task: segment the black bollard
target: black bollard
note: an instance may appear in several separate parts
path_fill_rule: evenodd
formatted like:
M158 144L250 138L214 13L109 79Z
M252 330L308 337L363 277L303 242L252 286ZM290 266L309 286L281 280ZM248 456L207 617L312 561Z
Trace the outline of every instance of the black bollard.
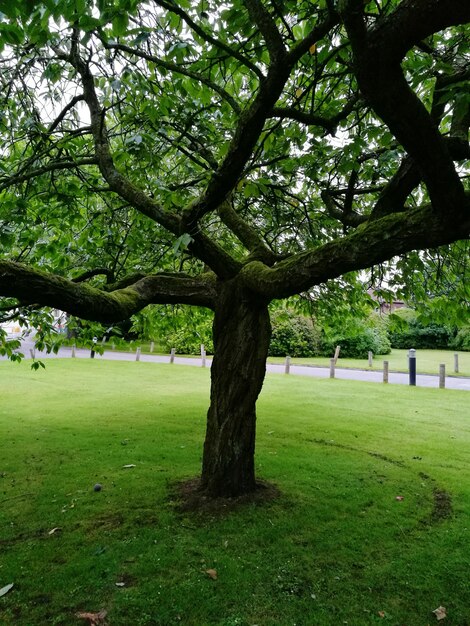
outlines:
M95 349L94 349L98 340L97 341L97 337L94 337L92 341L92 345L90 353L90 358L94 359L95 357Z
M410 348L408 357L409 363L409 385L412 386L416 386L416 351L415 349L411 349Z

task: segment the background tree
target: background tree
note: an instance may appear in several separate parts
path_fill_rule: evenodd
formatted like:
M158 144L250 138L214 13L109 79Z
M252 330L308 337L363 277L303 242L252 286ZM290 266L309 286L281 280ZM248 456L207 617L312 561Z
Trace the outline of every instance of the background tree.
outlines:
M240 494L254 489L255 403L262 386L270 334L268 302L324 286L326 282L414 250L434 248L467 238L470 227L468 168L470 3L459 0L374 0L319 0L315 2L235 0L216 6L201 2L162 0L140 3L136 0L15 0L2 8L0 31L3 50L0 63L3 105L0 126L2 139L0 292L4 309L16 312L50 305L82 318L109 323L122 320L150 304L177 303L206 307L214 311L212 383L200 489L212 496Z

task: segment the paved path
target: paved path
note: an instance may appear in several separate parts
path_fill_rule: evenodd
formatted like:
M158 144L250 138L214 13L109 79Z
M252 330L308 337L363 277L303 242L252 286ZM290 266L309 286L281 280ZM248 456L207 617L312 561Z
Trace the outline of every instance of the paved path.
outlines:
M336 368L335 375L337 379L344 379L383 383L383 375L381 371L356 370ZM329 368L316 366L296 365L290 365L290 373L296 375L325 378L329 378L330 373ZM136 353L105 350L103 355L96 354L95 359L127 361L136 361ZM470 390L470 377L464 377L446 376L446 389ZM439 384L439 379L437 375L418 374L416 378L417 386L438 388ZM57 355L47 355L36 351L36 358L71 358L72 349L68 347L62 347ZM158 355L142 354L139 359L144 362L170 363L170 355L163 356ZM409 381L408 374L403 373L389 372L389 383L408 385ZM174 364L201 366L201 358L182 357L176 356L174 360ZM285 365L267 363L267 372L285 374ZM22 351L28 358L33 347L32 342L24 341L22 347ZM76 349L76 358L90 358L90 350ZM208 368L211 364L211 359L207 358L206 364Z

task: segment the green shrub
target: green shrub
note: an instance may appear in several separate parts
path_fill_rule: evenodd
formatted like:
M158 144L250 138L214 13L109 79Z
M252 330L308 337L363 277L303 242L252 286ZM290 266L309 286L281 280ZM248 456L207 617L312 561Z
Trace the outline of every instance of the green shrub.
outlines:
M413 309L406 307L402 307L389 314L388 319L388 325L390 332L393 332L405 329L410 324L416 321L418 316L417 312Z
M422 314L418 316L417 312L411 309L403 308L390 315L389 337L393 348L407 349L411 348L422 349L443 349L454 348L466 350L466 347L459 347L465 345L465 327L461 329L462 334L457 333L457 329L448 325L437 323L433 321L433 316L429 310L426 315Z
M340 356L347 358L367 358L369 350L374 354L389 354L391 350L391 346L388 336L388 318L373 313L368 318L361 320L354 320L350 322L343 327L339 326L330 331L328 336L323 340L322 349L322 354L326 356L332 356L337 345L341 346Z
M210 329L198 327L197 331L186 326L181 328L168 334L165 339L165 347L168 352L173 347L177 354L200 355L201 344L205 345L205 350L207 354L213 354L213 343Z
M375 354L389 354L391 351L391 345L389 337L389 320L388 316L380 315L376 313L372 313L366 321L366 326L373 331L376 345L374 350L371 351Z
M203 343L207 353L212 355L213 351L212 331L213 313L207 309L192 307L184 305L155 305L146 308L133 317L133 325L132 330L141 341L155 341L163 351L169 352L173 347L178 354L200 354L200 347Z
M450 347L453 349L465 351L470 351L470 326L464 326L459 330L454 338L450 343Z
M390 344L387 338L382 336L376 329L364 328L361 332L357 332L353 335L338 335L329 340L324 341L322 351L325 355L332 356L337 345L341 346L340 356L346 358L355 358L364 359L368 357L369 350L374 354L389 354L391 349Z
M403 330L396 330L390 333L390 339L392 347L402 349L407 349L411 348L420 349L448 349L455 335L455 331L447 327L436 324L423 325L417 321L409 323Z
M320 332L315 326L311 319L297 314L291 311L277 311L271 314L272 333L269 351L269 356L283 356L288 355L294 357L307 357L319 354L320 346Z

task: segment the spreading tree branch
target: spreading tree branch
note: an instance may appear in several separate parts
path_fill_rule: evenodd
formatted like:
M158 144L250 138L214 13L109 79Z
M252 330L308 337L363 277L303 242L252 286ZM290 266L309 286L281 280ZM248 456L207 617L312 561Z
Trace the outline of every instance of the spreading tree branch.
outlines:
M266 77L261 83L257 94L252 102L240 115L237 126L226 156L208 183L205 193L188 207L183 216L184 230L190 233L195 227L198 221L206 214L215 210L227 197L237 183L249 159L263 129L266 121L272 109L279 98L294 66L308 48L305 48L306 42L312 38L316 41L326 35L338 18L329 15L327 19L316 26L306 38L286 54L279 50L272 56L270 66ZM266 20L263 27L271 32L265 34L270 38L272 46L278 45L274 42L275 35L271 30L276 26L272 23L268 29L267 20L272 20L269 14L264 14L257 19ZM252 7L258 12L265 12L257 1L253 0ZM159 1L159 4L166 5L168 3Z
M223 223L236 235L239 240L251 254L250 257L255 258L260 260L268 266L273 265L276 260L276 256L265 243L256 229L246 222L235 210L229 198L219 206L218 213Z
M109 323L127 319L149 304L189 304L213 308L215 300L215 275L206 274L198 278L182 275L165 273L147 276L128 286L110 292L101 290L84 283L78 283L59 276L49 274L22 264L5 261L0 261L0 295L15 298L22 304L34 304L56 308L84 319Z
M339 122L347 118L356 106L359 100L359 96L355 95L349 99L345 106L337 114L330 118L298 110L291 107L274 107L269 116L281 119L291 119L308 126L317 126L323 128L330 134L335 134Z
M467 212L468 218L464 221L450 223L442 220L430 204L401 213L397 213L375 220L370 220L347 235L317 248L291 257L269 268L258 261L248 264L242 271L242 277L247 287L269 298L281 298L288 297L351 271L366 268L390 259L395 256L417 249L435 248L460 239L468 238L470 234L470 191L465 196L465 206L461 209Z
M407 156L403 160L399 168L396 173L387 184L382 191L371 213L372 218L382 217L393 212L399 212L405 210L405 202L414 189L419 185L422 179L419 168L411 157ZM446 137L445 142L448 150L453 160L458 161L470 158L470 143L457 137Z
M470 3L462 0L417 0L403 0L392 13L380 19L369 35L373 47L380 42L387 55L399 62L410 49L433 34L449 27L467 23L470 21Z
M276 26L275 22L260 0L243 0L251 18L258 27L266 43L270 55L271 61L277 61L281 59L285 56L286 52L282 37Z
M107 280L110 281L113 279L113 271L107 268L94 268L96 269L89 270L84 272L78 276L72 279L72 282L79 283L87 281L96 276L100 276L101 275L106 276Z
M84 100L84 96L81 94L72 98L69 103L65 106L57 117L53 121L49 126L47 130L47 135L52 134L62 121L70 110L73 109L76 104Z
M254 100L241 114L232 140L226 156L211 178L203 195L189 206L183 216L184 230L190 233L195 227L197 223L204 215L215 210L226 199L237 183L250 157L262 131L269 112L281 94L291 70L283 63L272 65L266 79L262 84Z
M341 4L341 15L350 38L354 57L355 73L362 92L368 102L384 121L415 162L427 187L434 208L443 215L447 215L450 220L456 219L465 205L463 187L443 139L424 105L408 85L401 68L402 44L396 42L384 47L384 40L389 41L396 32L395 13L382 19L376 29L368 32L363 12L363 3L356 0L344 0ZM403 30L410 34L415 27L420 40L423 35L419 21L423 8L427 7L427 21L434 29L448 25L442 10L444 3L440 0L431 4L426 0L410 1L399 4L407 8L400 15L399 21ZM462 19L470 12L470 8L464 11L455 10ZM408 36L404 38L411 46L415 38ZM452 16L451 23L459 20Z
M83 87L84 99L89 109L91 121L91 130L94 141L95 154L100 171L112 190L149 218L165 227L171 232L179 233L179 220L177 216L164 210L157 202L134 185L118 171L114 164L113 160L106 126L104 110L101 106L95 89L94 78L90 70L88 63L81 58L78 49L78 34L74 31L72 38L70 54L64 54L59 51L58 56L71 64L79 74Z
M307 53L312 45L315 44L325 37L334 27L340 23L340 19L336 10L333 6L333 1L327 0L328 10L326 17L315 26L312 29L304 38L295 44L288 53L287 58L288 63L293 66L303 55Z
M226 101L237 114L241 111L240 106L233 96L232 96L223 88L208 78L198 73L185 68L177 64L166 61L143 51L123 44L115 43L110 43L103 41L104 48L113 49L145 59L153 63L157 66L188 77L208 87L219 95L222 99Z
M68 160L58 161L53 161L41 167L25 172L0 179L0 192L10 187L38 177L46 173L62 170L71 170L84 165L98 165L98 161L94 156L89 158L84 158L73 161Z
M103 108L100 104L95 87L94 79L88 63L79 56L77 33L74 31L70 53L66 54L59 51L57 56L67 61L74 67L80 76L83 87L84 98L90 112L91 124L91 131L93 136L96 159L101 173L111 189L137 210L162 226L172 233L178 235L191 231L192 241L189 250L206 263L221 277L228 277L238 270L239 266L231 256L209 238L203 234L194 223L190 230L184 221L176 214L165 210L152 198L137 187L116 168L113 160Z
M339 207L328 190L323 190L320 194L329 215L341 222L343 225L356 227L368 220L368 216L361 215L352 210L352 198L351 201L351 205L348 209ZM345 195L352 194L350 189L345 189Z
M192 19L181 7L177 6L174 2L165 0L155 0L156 4L172 12L182 18L192 31L194 32L206 42L226 53L229 57L233 57L255 74L260 80L264 80L264 75L260 69L242 54L228 45L214 37Z

